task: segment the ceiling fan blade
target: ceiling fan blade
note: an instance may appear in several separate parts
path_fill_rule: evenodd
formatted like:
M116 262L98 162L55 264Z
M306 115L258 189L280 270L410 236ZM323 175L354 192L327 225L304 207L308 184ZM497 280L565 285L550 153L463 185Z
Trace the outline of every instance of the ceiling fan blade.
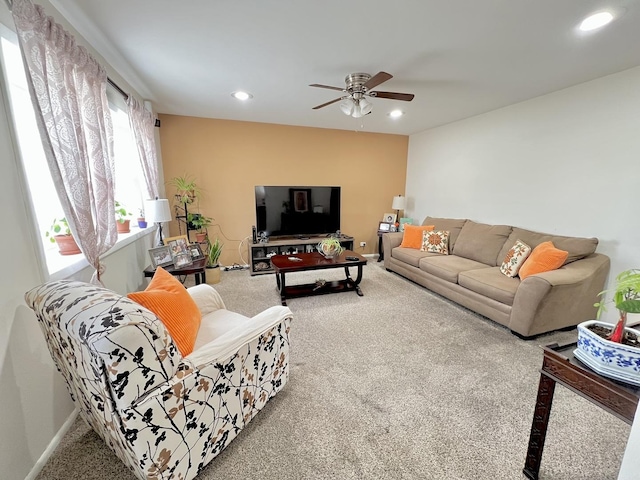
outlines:
M365 90L370 90L372 89L393 77L391 74L382 71L371 77L364 85Z
M345 91L345 89L343 88L325 85L317 84L311 84L308 86L322 88L340 91Z
M415 94L411 94L392 92L388 92L377 91L373 92L369 92L370 95L378 98L395 99L393 100L409 101L413 100Z
M313 109L319 109L342 100L343 97L340 97L333 100L317 106L313 107Z

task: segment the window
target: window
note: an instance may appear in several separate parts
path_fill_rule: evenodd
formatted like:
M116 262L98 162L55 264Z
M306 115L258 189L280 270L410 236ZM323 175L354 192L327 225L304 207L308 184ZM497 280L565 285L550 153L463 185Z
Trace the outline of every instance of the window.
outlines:
M0 57L4 71L16 138L39 234L42 244L47 269L50 275L77 261L80 255L64 257L59 254L56 245L45 235L55 218L60 218L64 216L51 176L42 172L49 172L38 129L16 34L0 23ZM115 198L125 206L135 220L146 196L140 163L137 150L129 124L126 104L122 96L109 86L108 97L114 132L115 180L116 186ZM136 231L137 224L133 221L132 232ZM118 241L126 236L120 235Z

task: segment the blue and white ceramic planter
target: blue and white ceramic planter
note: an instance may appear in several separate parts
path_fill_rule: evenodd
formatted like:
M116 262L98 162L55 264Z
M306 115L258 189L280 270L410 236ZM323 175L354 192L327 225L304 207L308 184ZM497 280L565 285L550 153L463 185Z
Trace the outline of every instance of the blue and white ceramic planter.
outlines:
M575 357L600 374L618 380L640 386L640 348L633 347L610 341L602 338L587 328L592 325L598 325L608 328L613 328L611 324L594 320L578 324L578 337L577 348L574 352ZM640 331L629 328L624 329L640 337Z

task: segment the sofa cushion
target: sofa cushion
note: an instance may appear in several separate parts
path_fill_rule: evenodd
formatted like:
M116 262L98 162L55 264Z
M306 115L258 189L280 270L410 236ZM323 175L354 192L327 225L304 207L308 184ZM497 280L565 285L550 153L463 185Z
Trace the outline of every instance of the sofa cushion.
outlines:
M512 306L517 288L520 284L519 278L510 278L501 273L500 267L492 267L475 270L466 271L459 273L458 283L462 286L470 290L507 305Z
M414 226L412 225L405 225L402 241L400 247L407 248L421 249L423 242L423 233L426 229L426 231L433 230L435 226L431 225Z
M439 218L437 217L426 217L422 224L425 225L434 225L434 230L448 231L450 232L449 239L449 249L452 250L455 244L459 234L462 228L467 221L466 219Z
M235 312L224 309L218 309L203 316L199 330L195 341L194 352L203 346L235 328L240 325L250 322L250 318Z
M594 253L598 244L598 238L571 237L540 233L516 227L513 227L512 233L499 254L500 259L504 258L513 244L519 239L533 248L546 241L552 241L555 246L560 249L568 252L568 256L565 264L584 258Z
M402 262L406 263L415 267L419 267L419 263L421 259L426 257L433 256L438 256L438 254L426 252L410 248L397 247L392 249L392 257Z
M507 253L500 267L500 272L509 277L515 277L526 260L532 251L531 247L520 240L517 240L515 244Z
M470 270L486 268L490 268L488 266L476 261L453 255L443 256L435 253L434 256L422 258L419 265L420 269L426 272L445 280L453 283L457 283L459 273Z
M449 231L424 231L422 245L420 250L423 251L445 255L449 254Z
M567 251L561 250L556 248L551 241L547 241L540 244L532 250L530 255L521 268L519 272L519 276L523 280L532 275L558 269L564 264L568 255Z
M498 255L505 243L511 233L512 227L503 225L492 225L474 222L468 219L462 228L456 241L453 251L454 255L460 256L492 266L500 265L505 255L501 256L498 262Z

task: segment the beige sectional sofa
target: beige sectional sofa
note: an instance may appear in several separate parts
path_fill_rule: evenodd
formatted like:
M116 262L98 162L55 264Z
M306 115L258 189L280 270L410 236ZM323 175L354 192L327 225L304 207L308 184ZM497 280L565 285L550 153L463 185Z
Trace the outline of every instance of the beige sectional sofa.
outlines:
M422 225L434 225L436 230L449 230L449 255L424 252L417 249L400 247L404 233L388 233L383 235L384 265L387 270L397 273L455 302L505 326L518 335L525 338L560 329L572 327L583 321L595 318L596 310L593 306L604 286L610 267L610 260L606 255L595 253L598 242L596 238L569 237L540 233L512 226L482 224L471 220L427 217ZM560 269L533 275L521 281L519 277L510 278L500 272L500 266L508 251L518 239L534 248L540 243L551 240L555 247L570 252L565 263Z

